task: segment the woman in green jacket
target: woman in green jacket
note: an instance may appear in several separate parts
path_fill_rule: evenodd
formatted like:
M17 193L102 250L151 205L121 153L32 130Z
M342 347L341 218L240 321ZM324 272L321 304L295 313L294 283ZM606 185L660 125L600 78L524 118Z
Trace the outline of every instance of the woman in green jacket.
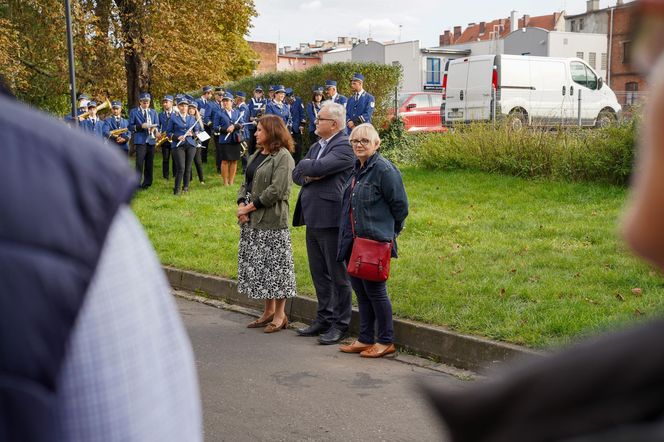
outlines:
M258 122L256 133L257 146L261 147L249 158L244 181L238 194L238 209L237 214L241 229L238 257L238 290L251 298L265 300L264 312L261 317L247 326L251 328L265 327L265 333L272 333L287 327L288 321L285 312L286 299L296 295L293 257L290 234L288 229L289 199L292 182L292 173L295 165L291 154L294 150L293 141L282 119L273 115L264 115Z

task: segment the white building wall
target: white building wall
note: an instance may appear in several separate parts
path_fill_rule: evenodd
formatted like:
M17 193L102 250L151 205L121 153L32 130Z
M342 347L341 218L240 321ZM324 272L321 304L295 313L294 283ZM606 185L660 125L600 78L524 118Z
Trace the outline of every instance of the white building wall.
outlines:
M445 46L444 49L455 50L471 50L470 56L483 55L504 54L504 41L502 40L494 40L474 42Z
M602 78L606 79L607 73L607 69L602 69L602 54L607 54L608 42L606 34L573 33L569 32L551 32L549 35L549 51L548 56L555 57L577 57L577 53L584 53L582 59L592 67ZM595 54L595 62L593 66L590 54ZM605 61L607 56L604 55Z
M345 62L350 62L352 59L352 52L349 48L348 50L336 51L328 52L323 54L321 62L324 64L328 63Z
M388 65L393 65L397 63L402 67L402 81L399 88L402 91L418 91L422 90L423 80L424 77L422 56L420 53L420 44L418 40L407 42L385 45L385 58L384 63Z

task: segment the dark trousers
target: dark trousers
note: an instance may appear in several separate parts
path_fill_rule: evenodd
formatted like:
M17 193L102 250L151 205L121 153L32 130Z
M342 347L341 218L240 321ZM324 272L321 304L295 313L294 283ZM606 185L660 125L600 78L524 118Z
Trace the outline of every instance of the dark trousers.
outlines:
M203 147L204 147L201 151L200 155L202 163L207 163L208 149L209 144L212 137L213 136L211 128L207 128L205 129L207 133L211 138L202 143Z
M172 174L174 178L176 175L176 168L174 155L172 155L172 150L171 143L166 142L162 144L162 175L164 179L169 179L169 170L171 167L171 162L172 164Z
M218 173L221 173L221 161L223 144L219 143L219 141L215 139L215 160L216 168Z
M338 228L328 228L318 229L306 227L306 245L310 271L318 300L317 317L316 321L325 326L334 327L344 332L348 330L351 317L352 301L352 292L348 274L344 263L336 261L338 238Z
M136 169L139 175L142 179L141 187L144 188L151 186L153 179L153 170L154 152L155 148L154 145L142 144L135 145L136 151Z
M390 300L387 293L386 282L375 282L349 277L357 298L360 318L360 333L358 339L361 343L370 344L377 342L383 344L389 344L393 342L394 338L392 308ZM377 338L375 338L375 322L378 327L377 334Z
M242 168L243 174L246 169L248 160L248 157L252 155L255 151L256 147L255 130L248 130L247 149L247 153L241 157L242 164Z
M195 153L193 160L197 173L199 181L202 182L204 181L204 173L202 163L202 153L208 149L197 147ZM192 179L192 172L190 168L190 172L189 181L193 180Z
M293 155L294 159L296 166L303 157L302 144L302 135L299 131L297 132L292 134L293 139L295 144L295 149Z
M174 194L180 193L180 185L183 181L183 189L188 190L191 173L192 162L195 155L195 148L188 146L183 146L176 148L173 152L173 156L177 164L174 188Z

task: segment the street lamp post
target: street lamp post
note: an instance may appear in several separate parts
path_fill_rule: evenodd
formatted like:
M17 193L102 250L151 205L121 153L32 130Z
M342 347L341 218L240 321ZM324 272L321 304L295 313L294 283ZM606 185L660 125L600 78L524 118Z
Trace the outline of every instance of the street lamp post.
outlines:
M76 125L78 123L78 119L76 101L76 92L75 73L74 58L73 41L71 17L71 13L70 0L64 0L65 7L66 25L68 49L69 68L70 86L71 112L72 118Z

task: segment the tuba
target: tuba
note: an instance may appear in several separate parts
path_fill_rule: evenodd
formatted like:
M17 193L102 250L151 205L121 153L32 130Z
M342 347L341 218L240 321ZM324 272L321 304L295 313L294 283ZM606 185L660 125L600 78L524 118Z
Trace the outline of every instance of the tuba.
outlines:
M111 103L107 98L104 103L102 103L96 107L97 112L102 111L100 110L106 109L111 107ZM81 121L85 119L89 116L89 111L87 111L78 116L80 122Z

